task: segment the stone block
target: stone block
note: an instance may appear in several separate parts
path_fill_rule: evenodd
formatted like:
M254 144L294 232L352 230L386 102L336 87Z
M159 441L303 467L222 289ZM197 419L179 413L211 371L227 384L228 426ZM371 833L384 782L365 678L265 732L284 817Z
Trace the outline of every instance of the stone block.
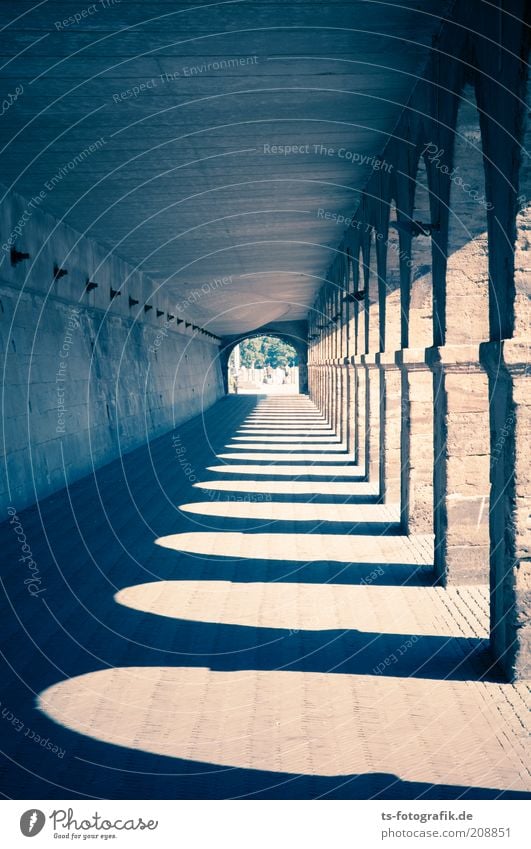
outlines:
M488 410L488 384L486 375L447 374L445 380L445 386L447 398L447 414L483 413Z
M490 467L488 455L462 457L456 456L448 457L446 463L446 482L448 495L456 495L478 497L478 493L488 494L490 486Z
M490 427L488 411L477 413L449 413L446 418L447 440L447 452L453 455L460 456L488 454L490 450Z
M448 546L446 554L446 583L452 585L489 585L489 558L490 550L488 545L465 545Z
M484 500L480 497L476 498L457 499L449 497L446 501L447 525L447 531L446 535L448 543L457 545L469 543L471 545L488 544L489 538L489 509L488 496Z

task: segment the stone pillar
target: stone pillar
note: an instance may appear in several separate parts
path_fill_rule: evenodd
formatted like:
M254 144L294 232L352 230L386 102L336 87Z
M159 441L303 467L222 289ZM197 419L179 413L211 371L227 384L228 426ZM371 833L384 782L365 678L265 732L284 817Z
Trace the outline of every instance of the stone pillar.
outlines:
M434 235L433 273L434 287L434 339L437 345L427 351L434 374L434 501L435 569L440 583L488 584L489 566L488 516L489 512L489 451L488 380L479 363L479 344L489 338L489 264L488 225L486 207L477 199L485 196L485 174L481 132L473 87L465 86L456 104L456 124L454 133L449 132L448 144L441 145L442 153L437 167L439 210L438 230ZM443 163L458 171L470 190L457 180L450 180L442 168ZM443 201L448 196L449 200L447 213L442 214ZM428 163L434 165L433 160L428 154Z
M356 389L356 375L354 367L349 364L345 364L345 373L347 388L346 421L346 446L349 454L357 464L358 461L356 446L356 410L357 406Z
M342 420L343 420L343 433L342 438L346 450L350 452L350 437L349 433L350 419L351 391L349 371L349 366L344 362L341 368L343 391Z
M361 473L367 476L368 466L367 412L367 371L361 364L361 358L356 358L355 372L356 386L356 420L355 424L356 430L356 457Z
M380 439L380 491L383 502L399 505L401 496L401 375L395 359L397 350L401 347L401 301L399 265L399 253L395 231L389 231L387 225L383 231L383 241L377 242L379 257L380 306L379 310L380 326L380 337L382 352L376 357L380 368L381 401L380 410L381 434Z
M375 356L364 355L366 394L365 400L366 404L366 411L365 426L366 430L365 441L366 451L365 472L367 480L372 483L379 482L380 450L380 372L375 360Z
M394 354L387 354L382 353L376 357L380 371L380 420L382 424L380 431L380 444L379 448L380 458L379 470L380 492L383 503L400 504L401 488L401 377L400 372L395 363Z
M490 530L491 645L495 658L504 669L510 680L531 676L531 468L530 454L531 434L531 370L529 366L529 342L514 340L482 345L481 358L488 373L491 420L491 461L490 472L491 494Z
M325 368L326 380L326 419L334 430L335 426L333 412L333 368L328 362Z
M337 435L337 414L336 406L337 398L336 375L335 367L331 362L328 368L329 376L329 413L331 426Z
M527 80L526 108L522 110L515 97L510 109L502 99L496 101L501 127L508 123L510 132L504 133L493 121L486 134L489 146L487 159L488 189L493 206L490 241L491 286L496 290L491 299L491 342L481 346L481 359L489 378L489 397L491 417L491 497L490 530L491 644L494 656L511 680L529 677L531 673L531 369L530 361L531 303L531 165L525 152L531 146L531 79ZM526 80L516 66L511 92ZM518 179L506 179L511 167L518 167ZM505 236L515 226L515 248ZM512 140L519 138L520 126L523 130L522 149ZM484 99L492 99L492 92L488 89Z
M402 420L401 437L401 506L402 524L406 532L412 534L433 534L433 528L433 381L433 376L425 360L425 349L405 349L399 352L397 360L401 370L401 416Z
M478 345L456 346L429 349L430 362L434 373L434 415L435 419L434 448L435 455L434 482L435 573L442 584L488 584L489 540L489 469L488 458L490 449L487 377L479 365L479 349Z
M338 436L341 440L343 437L344 428L343 409L343 389L342 370L341 365L337 364L334 366L335 384L335 408L336 424L335 429Z
M308 351L306 357L305 361L300 354L298 359L299 387L299 393L304 394L309 394L309 384L308 361Z

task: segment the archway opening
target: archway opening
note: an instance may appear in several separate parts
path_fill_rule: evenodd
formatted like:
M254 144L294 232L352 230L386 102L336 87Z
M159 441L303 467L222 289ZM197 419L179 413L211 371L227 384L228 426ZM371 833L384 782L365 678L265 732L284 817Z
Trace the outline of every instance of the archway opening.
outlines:
M245 339L236 345L230 355L228 363L228 394L299 394L299 357L295 347L277 335L260 335Z

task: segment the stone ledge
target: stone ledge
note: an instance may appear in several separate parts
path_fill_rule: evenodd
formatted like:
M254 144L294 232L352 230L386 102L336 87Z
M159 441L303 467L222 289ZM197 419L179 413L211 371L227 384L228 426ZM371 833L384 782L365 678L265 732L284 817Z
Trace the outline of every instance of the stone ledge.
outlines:
M390 370L398 368L397 357L399 353L398 351L384 351L376 354L376 364L381 368L385 370Z
M479 349L479 353L482 366L489 374L503 378L503 372L513 375L531 377L531 342L522 338L518 338L482 343Z
M420 370L429 371L429 366L426 357L426 348L403 348L395 352L395 363L401 368L407 370Z
M112 311L107 307L103 307L90 303L61 296L53 292L46 292L25 284L22 289L8 281L5 277L0 277L0 292L5 292L5 297L16 297L20 301L29 300L37 298L46 303L60 305L70 308L74 307L86 314L97 315L101 316L102 320L111 321L118 320L131 327L135 326L152 330L155 336L163 331L163 337L169 333L181 335L190 338L194 338L193 322L188 322L189 327L185 327L187 320L175 315L175 320L167 321L167 313L157 318L156 313L150 318L140 311L135 315L128 315L121 312ZM204 328L196 325L198 329L196 339L220 347L222 339Z
M487 342L458 345L435 346L428 348L404 348L397 350L354 355L346 357L330 358L309 364L314 367L353 365L359 367L399 368L409 370L438 370L463 372L465 373L487 371L498 374L502 370L531 377L531 343L521 338L491 342Z
M425 349L426 361L429 367L433 370L441 370L451 372L481 372L484 370L480 362L480 343L473 343L464 345L455 345L435 346Z

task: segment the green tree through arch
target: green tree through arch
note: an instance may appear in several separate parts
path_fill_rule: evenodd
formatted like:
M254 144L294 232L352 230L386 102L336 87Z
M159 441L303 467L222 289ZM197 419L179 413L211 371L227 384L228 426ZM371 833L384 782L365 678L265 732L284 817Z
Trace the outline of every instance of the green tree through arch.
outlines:
M248 368L266 368L289 367L298 365L298 355L293 347L276 336L260 336L244 340L240 345L240 361L242 366Z

